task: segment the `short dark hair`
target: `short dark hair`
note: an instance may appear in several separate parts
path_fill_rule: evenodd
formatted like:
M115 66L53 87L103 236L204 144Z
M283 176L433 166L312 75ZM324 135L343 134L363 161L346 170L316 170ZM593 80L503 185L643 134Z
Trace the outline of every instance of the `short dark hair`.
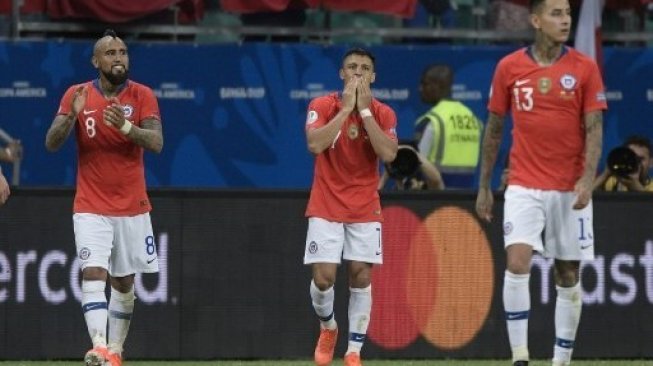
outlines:
M422 76L429 80L434 80L441 81L450 86L453 84L454 72L450 65L441 63L442 64L431 64L423 71Z
M116 32L112 29L106 29L103 34L103 37L109 36L113 38L117 38L117 36Z
M351 55L356 55L368 57L372 62L372 66L375 66L375 58L373 54L368 50L360 47L353 47L346 51L343 57L342 56L342 61L344 64L344 60Z
M547 1L545 0L531 0L530 3L530 13L532 14L537 13L540 9L540 7Z
M624 147L628 147L630 145L634 145L646 148L649 152L649 156L651 155L652 149L651 141L648 137L640 135L632 135L625 140L623 145Z

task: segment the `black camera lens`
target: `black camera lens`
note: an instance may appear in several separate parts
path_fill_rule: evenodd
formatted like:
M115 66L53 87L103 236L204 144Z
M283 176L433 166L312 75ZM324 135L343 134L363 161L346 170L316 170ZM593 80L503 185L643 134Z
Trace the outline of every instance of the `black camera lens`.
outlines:
M610 151L607 158L607 165L609 170L614 174L620 177L627 177L638 171L639 165L639 158L630 148L624 147L617 147Z
M410 148L400 146L397 152L395 160L389 164L388 169L388 173L392 178L399 179L412 176L416 173L419 168L420 164L419 158L414 150Z

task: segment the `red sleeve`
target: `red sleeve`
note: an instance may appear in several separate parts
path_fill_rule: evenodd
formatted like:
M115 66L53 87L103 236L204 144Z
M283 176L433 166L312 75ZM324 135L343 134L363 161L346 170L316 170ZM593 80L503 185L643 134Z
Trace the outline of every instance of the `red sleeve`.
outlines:
M330 106L329 99L323 97L314 99L309 103L305 128L307 130L319 128L325 125L329 122Z
M395 141L397 141L397 137L396 130L397 120L396 115L392 108L384 105L380 110L377 122L385 134L390 138Z
M600 71L596 63L591 60L587 62L587 68L588 72L587 76L587 80L583 87L583 112L586 114L593 111L600 110L607 110L607 104L605 92Z
M488 109L489 111L501 116L505 116L509 110L510 106L510 92L507 86L508 82L506 72L507 68L505 60L504 58L498 64L494 74L491 86L488 104Z
M161 121L160 113L156 97L151 89L147 87L143 87L141 94L142 95L141 102L141 120L152 118Z

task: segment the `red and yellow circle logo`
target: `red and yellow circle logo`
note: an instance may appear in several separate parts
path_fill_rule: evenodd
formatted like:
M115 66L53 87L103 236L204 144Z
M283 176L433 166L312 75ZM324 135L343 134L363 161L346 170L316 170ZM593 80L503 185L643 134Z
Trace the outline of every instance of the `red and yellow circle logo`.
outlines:
M437 209L423 220L407 208L392 206L383 209L384 264L373 269L373 307L368 336L376 344L387 349L402 349L414 342L420 335L436 347L447 350L459 349L472 341L486 321L491 306L494 284L493 260L489 243L484 232L472 214L458 207L448 206Z

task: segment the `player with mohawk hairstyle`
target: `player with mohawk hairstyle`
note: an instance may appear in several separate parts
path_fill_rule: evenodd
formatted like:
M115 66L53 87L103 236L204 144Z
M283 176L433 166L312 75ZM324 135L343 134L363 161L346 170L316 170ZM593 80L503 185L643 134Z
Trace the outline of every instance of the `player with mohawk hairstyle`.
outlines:
M74 128L78 153L78 167L73 219L76 247L82 270L82 307L93 348L86 353L84 359L86 366L121 366L123 345L128 332L134 306L134 277L137 272L158 272L158 261L150 217L151 206L146 192L143 159L144 150L160 153L163 146L161 120L157 100L151 89L129 79L129 58L126 44L110 29L94 45L91 63L100 73L97 79L70 87L63 96L57 113L47 133L45 144L49 152L58 151ZM107 277L111 284L111 295L108 303L105 293Z

